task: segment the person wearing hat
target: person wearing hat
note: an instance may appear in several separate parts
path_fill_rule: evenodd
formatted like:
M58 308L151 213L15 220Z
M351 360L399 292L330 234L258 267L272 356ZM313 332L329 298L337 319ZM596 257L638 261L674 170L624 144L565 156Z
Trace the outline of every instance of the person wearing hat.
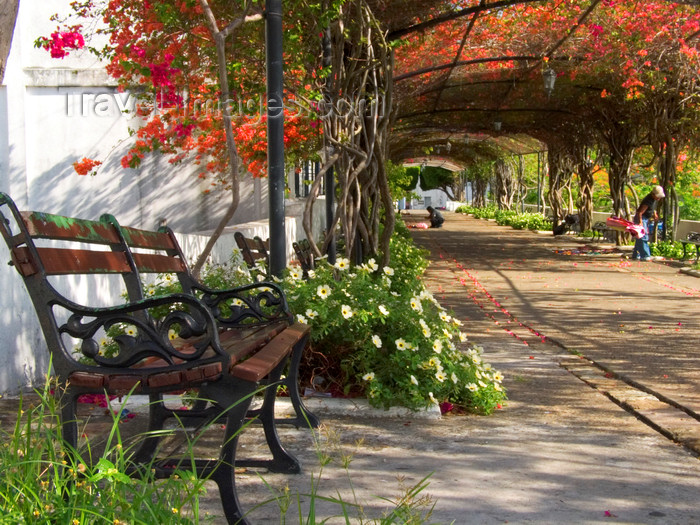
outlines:
M650 219L658 220L658 215L656 210L657 202L666 196L662 187L656 185L649 194L644 197L636 211L632 221L636 224L641 224L644 228L646 232L644 236L636 239L632 254L632 258L644 261L650 260L651 254L648 242L649 238L649 227Z

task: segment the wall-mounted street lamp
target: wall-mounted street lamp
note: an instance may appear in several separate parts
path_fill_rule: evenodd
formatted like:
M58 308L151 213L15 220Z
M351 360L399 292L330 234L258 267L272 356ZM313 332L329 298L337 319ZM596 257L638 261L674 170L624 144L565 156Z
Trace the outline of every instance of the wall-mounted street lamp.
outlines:
M543 71L544 90L547 94L548 98L550 97L554 89L555 84L557 75L555 71L549 67Z
M495 130L496 132L500 132L502 127L502 122L499 120L497 120L493 122L494 131Z

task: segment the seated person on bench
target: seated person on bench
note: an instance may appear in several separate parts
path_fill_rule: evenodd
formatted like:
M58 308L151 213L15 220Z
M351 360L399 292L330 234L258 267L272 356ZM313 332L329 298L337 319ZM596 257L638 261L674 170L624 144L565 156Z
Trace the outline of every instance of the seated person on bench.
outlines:
M431 205L426 208L429 213L429 219L431 224L431 228L440 228L444 222L444 218L441 213L437 210L435 210Z

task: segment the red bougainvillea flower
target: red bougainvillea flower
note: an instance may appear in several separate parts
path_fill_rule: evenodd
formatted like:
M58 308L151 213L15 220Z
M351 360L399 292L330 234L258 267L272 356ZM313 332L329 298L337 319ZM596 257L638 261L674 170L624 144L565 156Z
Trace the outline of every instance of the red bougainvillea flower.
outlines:
M85 157L80 161L73 162L73 166L78 175L84 176L88 174L95 174L94 170L103 162Z

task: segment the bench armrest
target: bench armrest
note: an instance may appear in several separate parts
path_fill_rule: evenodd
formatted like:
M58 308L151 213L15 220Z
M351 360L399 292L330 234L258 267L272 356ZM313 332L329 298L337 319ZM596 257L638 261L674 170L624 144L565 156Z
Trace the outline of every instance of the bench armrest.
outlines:
M291 322L293 318L290 311L283 291L277 284L269 282L259 282L230 289L216 290L198 284L195 289L201 293L201 300L211 311L220 326L227 328L236 328L249 326L254 324L265 323L287 319Z
M184 294L173 294L168 296L147 299L119 306L102 308L89 308L70 303L60 304L72 313L67 321L58 328L59 332L81 340L80 350L84 356L94 360L99 367L126 368L154 360L171 365L200 360L207 351L207 356L225 360L229 358L220 345L217 324L210 310L197 298ZM99 342L95 340L95 335L120 324L128 327L126 333L113 337L119 349L115 356L108 357L101 354ZM149 315L148 309L161 306L169 306L173 308L164 318L156 320ZM178 344L172 344L176 333Z

